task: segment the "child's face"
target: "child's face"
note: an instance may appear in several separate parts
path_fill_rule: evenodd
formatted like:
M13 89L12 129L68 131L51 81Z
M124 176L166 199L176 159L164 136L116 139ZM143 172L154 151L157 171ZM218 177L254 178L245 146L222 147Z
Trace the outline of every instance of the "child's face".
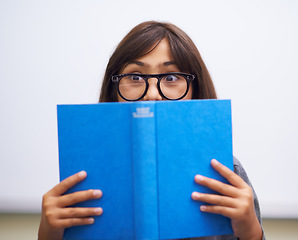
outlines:
M134 60L126 65L120 74L132 73L153 74L157 74L173 72L181 72L177 66L174 62L167 39L163 39L157 46L154 50L144 56ZM157 87L157 79L155 78L148 79L149 85L148 91L141 101L146 101L165 100L160 94ZM187 95L182 99L191 99L192 95L192 88L191 83ZM118 102L124 102L125 100L121 98L118 93Z

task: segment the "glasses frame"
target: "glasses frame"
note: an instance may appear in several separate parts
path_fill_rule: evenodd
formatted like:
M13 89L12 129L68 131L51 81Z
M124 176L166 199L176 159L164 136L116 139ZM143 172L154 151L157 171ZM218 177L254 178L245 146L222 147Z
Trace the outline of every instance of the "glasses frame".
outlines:
M196 77L195 75L186 73L176 72L168 72L170 73L154 74L148 74L130 73L124 74L114 75L111 77L111 81L117 83L117 90L119 94L124 100L129 101L137 101L143 98L147 93L149 87L149 83L147 79L154 78L158 79L157 84L158 90L161 96L166 99L169 100L179 100L183 98L188 94L190 82L192 82ZM129 75L132 76L138 76L144 79L146 83L146 87L143 94L138 98L133 100L125 98L121 93L119 87L120 80L124 77ZM160 83L163 78L168 75L179 75L183 77L187 82L187 88L185 92L181 97L173 99L166 97L161 90Z

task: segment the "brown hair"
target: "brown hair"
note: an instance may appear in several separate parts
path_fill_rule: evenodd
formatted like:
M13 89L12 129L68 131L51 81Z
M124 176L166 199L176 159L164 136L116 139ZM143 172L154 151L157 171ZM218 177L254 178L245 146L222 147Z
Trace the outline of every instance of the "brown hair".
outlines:
M172 24L153 21L143 22L135 27L123 38L110 58L106 70L102 85L99 101L102 102L117 102L117 90L115 85L111 80L112 76L120 73L121 69L129 62L147 54L157 46L161 40L165 38L168 40L173 58L180 71L193 74L196 76L193 86L192 99L215 99L217 98L214 86L210 75L204 63L198 50L193 42L186 33L176 26Z

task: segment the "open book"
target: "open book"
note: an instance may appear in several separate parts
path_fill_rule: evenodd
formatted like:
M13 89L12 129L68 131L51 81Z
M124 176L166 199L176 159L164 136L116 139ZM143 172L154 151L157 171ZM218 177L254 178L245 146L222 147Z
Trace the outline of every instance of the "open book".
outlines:
M86 179L71 189L70 192L92 189L101 189L104 196L100 199L87 201L78 205L89 207L103 207L103 215L95 217L94 225L73 227L66 230L64 239L82 239L86 240L105 239L173 239L215 235L233 234L229 218L214 214L204 213L199 210L200 203L191 199L192 191L207 192L213 191L194 183L194 175L199 174L226 182L210 165L211 159L216 159L233 170L231 108L231 100L190 100L183 101L138 102L128 103L104 103L84 105L57 105L58 115L59 159L61 180L82 170L86 171L88 175Z

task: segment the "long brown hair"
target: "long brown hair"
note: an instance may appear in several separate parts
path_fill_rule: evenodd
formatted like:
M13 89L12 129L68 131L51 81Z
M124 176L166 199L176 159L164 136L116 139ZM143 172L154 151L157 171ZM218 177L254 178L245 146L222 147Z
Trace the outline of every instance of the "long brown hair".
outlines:
M217 98L214 86L210 75L204 63L198 50L193 42L187 34L179 28L172 24L153 21L148 21L140 24L135 27L123 38L110 58L106 70L102 85L99 101L102 102L117 102L117 89L115 85L111 80L112 76L120 73L121 69L129 62L147 54L155 48L162 39L167 38L173 58L180 71L193 74L197 77L195 80L192 87L193 90L192 95L192 99L215 99Z

